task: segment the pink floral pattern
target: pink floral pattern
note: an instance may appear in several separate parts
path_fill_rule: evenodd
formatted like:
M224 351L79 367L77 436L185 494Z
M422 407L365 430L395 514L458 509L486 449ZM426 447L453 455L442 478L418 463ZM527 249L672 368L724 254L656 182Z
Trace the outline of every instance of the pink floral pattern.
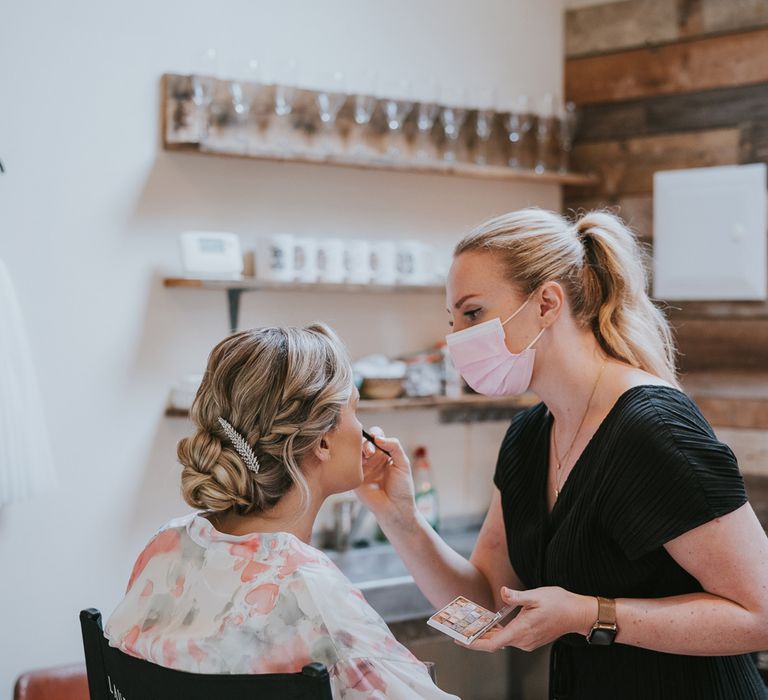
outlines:
M125 596L108 621L104 630L111 644L132 655L175 669L201 673L263 673L296 672L312 660L324 663L330 670L334 698L343 700L423 698L441 700L456 698L434 686L423 664L395 639L380 616L367 604L364 597L325 554L288 533L257 533L238 537L219 533L203 515L194 513L169 522L147 545L134 566Z

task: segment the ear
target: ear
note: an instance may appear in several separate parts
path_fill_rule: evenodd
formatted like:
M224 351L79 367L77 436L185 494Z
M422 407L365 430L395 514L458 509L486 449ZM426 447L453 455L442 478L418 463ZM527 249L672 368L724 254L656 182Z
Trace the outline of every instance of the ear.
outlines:
M332 445L333 439L330 432L323 435L313 452L314 456L321 462L326 462L330 460L331 456Z
M548 327L554 323L559 317L562 312L565 305L565 293L561 284L555 281L550 281L543 284L537 292L537 300L539 314L544 324L544 327Z

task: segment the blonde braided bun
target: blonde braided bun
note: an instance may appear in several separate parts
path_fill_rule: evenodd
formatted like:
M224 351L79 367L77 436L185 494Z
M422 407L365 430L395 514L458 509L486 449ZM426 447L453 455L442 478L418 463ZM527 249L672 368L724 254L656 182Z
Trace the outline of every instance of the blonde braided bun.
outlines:
M341 410L349 400L353 385L352 369L346 349L332 330L321 322L302 328L261 328L239 332L224 339L210 353L204 377L189 414L197 429L194 434L179 441L176 453L182 466L181 489L185 501L194 508L219 512L231 509L242 515L267 511L290 489L298 487L306 499L308 488L300 466L303 459L315 449L323 435L335 428ZM258 475L248 468L223 430L219 416L229 422L254 451L260 465Z

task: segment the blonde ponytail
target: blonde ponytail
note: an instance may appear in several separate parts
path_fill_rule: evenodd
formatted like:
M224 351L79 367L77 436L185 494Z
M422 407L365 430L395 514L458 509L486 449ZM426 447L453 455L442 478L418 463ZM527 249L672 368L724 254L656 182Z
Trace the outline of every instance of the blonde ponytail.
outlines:
M631 231L613 214L595 210L580 218L575 225L576 233L584 248L585 255L582 284L575 287L571 301L576 315L590 321L594 335L607 354L651 373L677 386L674 343L669 325L662 312L653 304L646 291L648 285L646 256Z
M647 295L648 283L644 252L633 233L613 214L601 211L588 212L573 225L557 213L535 208L529 208L496 217L480 225L461 240L455 248L454 256L473 250L490 251L500 256L509 279L526 296L547 281L557 281L562 284L568 297L574 318L582 327L589 328L606 354L657 376L675 386L679 386L676 375L674 343L668 321Z

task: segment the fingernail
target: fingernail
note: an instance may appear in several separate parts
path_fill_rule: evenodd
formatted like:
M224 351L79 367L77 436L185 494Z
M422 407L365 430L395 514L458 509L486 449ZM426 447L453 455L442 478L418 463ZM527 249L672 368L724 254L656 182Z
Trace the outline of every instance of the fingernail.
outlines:
M509 588L505 587L502 587L501 591L502 595L507 596L509 596L511 592Z

